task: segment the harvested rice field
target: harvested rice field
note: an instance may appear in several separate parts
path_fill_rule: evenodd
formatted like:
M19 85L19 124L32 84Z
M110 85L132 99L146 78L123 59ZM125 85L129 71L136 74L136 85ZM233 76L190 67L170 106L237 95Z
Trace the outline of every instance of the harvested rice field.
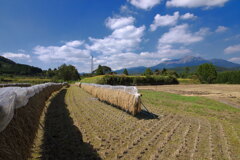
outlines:
M150 160L148 159L156 160L161 159L198 160L207 159L212 160L217 159L236 160L240 159L240 109L232 107L216 101L202 97L189 97L175 94L149 90L139 90L142 94L142 100L145 105L150 111L159 116L158 120L141 114L135 117L109 105L99 101L87 93L77 86L72 85L68 88L62 90L52 98L50 102L45 109L44 114L41 118L41 126L38 133L33 150L32 159L95 159L108 159L139 160L137 159Z
M201 96L210 98L235 107L240 108L240 85L226 84L188 84L184 85L165 85L145 86L138 86L139 89L144 89L158 91L166 92L184 95L189 96Z

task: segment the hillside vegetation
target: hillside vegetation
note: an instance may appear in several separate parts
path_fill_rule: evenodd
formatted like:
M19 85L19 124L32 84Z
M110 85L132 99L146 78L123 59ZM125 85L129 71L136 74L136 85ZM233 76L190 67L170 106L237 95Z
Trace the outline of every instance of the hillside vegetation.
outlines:
M19 75L34 75L42 72L42 68L41 70L40 68L27 65L15 63L15 62L1 56L0 57L0 74L4 74Z
M177 79L175 77L171 76L162 76L158 75L146 76L130 76L120 75L122 76L114 75L106 75L102 76L99 76L82 79L81 82L86 83L95 83L99 84L118 85L154 85L173 84L177 84L179 83Z
M217 80L216 78L216 83L221 83L236 84L240 84L240 71L228 71L226 72L218 73Z

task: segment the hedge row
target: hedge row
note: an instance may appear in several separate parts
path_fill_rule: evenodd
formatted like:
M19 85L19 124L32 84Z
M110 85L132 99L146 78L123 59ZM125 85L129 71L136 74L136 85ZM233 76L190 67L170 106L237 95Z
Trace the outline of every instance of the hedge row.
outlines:
M102 78L102 79L97 82L100 84L117 85L156 85L173 84L179 84L178 80L174 77L170 76L121 76L111 75L107 75L103 77Z
M227 72L222 72L218 73L217 78L215 83L220 83L235 84L240 84L240 71L225 71Z

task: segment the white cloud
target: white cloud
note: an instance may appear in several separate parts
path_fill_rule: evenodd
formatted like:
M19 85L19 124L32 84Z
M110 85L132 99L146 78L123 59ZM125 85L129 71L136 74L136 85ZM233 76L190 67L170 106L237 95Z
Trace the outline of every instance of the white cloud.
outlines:
M80 62L87 58L89 58L90 54L91 53L87 50L83 48L84 41L76 41L78 40L74 41L66 42L64 45L60 46L46 46L48 47L42 46L36 46L33 51L33 53L37 55L39 60L46 62L59 62L63 63L70 62Z
M176 25L179 19L186 20L190 19L194 19L197 17L194 14L190 13L185 13L184 15L180 15L178 11L176 13L175 11L173 15L164 15L156 14L154 18L153 24L150 25L150 31L155 31L158 27L163 26L172 26Z
M172 26L176 24L179 17L179 12L174 12L174 14L172 16L167 14L168 15L162 15L158 14L154 17L154 21L153 24L150 25L150 29L151 31L155 31L159 26Z
M240 39L240 34L238 34L224 39L226 41L228 41L235 40L233 41L238 40Z
M196 19L198 17L191 13L186 13L180 17L181 19L185 20L192 19Z
M84 44L84 41L75 40L73 41L66 42L66 44L64 45L71 47L78 47Z
M108 18L106 25L110 28L114 29L113 30L112 34L108 36L101 39L98 39L90 37L89 39L91 43L90 45L87 45L87 49L96 52L106 55L110 55L115 54L126 52L131 52L137 49L139 44L142 40L142 36L143 36L145 30L145 26L137 27L134 26L133 23L135 19L131 18L125 18L121 17L119 18Z
M201 7L207 7L205 8L214 7L220 7L224 6L225 3L229 1L230 0L168 0L166 4L169 7L186 7L190 8Z
M224 26L218 26L216 30L214 31L218 33L224 32L228 30L228 28Z
M236 57L229 59L229 61L236 63L240 63L240 57Z
M156 52L141 52L140 54L132 52L126 52L110 55L112 56L106 55L102 55L95 57L94 62L96 67L100 64L109 66L114 70L116 70L124 68L135 67L140 66L144 66L148 67L156 65L164 61L169 60L169 58L181 57L182 56L191 53L191 50L182 47L178 48L174 48L173 46L169 45L162 45L164 46L159 46Z
M14 53L10 52L6 52L2 54L3 57L11 59L26 59L28 60L32 57L30 55L22 53Z
M109 56L104 56L104 55L97 57L96 61L95 62L95 66L97 66L99 64L103 64L109 66L114 70L116 70L124 68L135 67L140 66L144 66L148 67L153 66L158 64L164 60L166 60L166 59L147 57L143 56L143 55L131 52L124 52L126 53L121 53Z
M122 5L120 8L120 12L123 14L129 14L127 15L132 14L136 14L138 13L132 10L126 5Z
M240 52L240 44L236 45L233 45L226 48L225 48L224 52L227 54L236 53L236 52Z
M175 57L180 57L188 54L191 53L191 50L181 47L182 48L175 48L171 45L159 45L157 51L155 52L144 52L140 53L141 56L150 59L148 58L167 59Z
M203 28L201 29L197 32L193 33L189 31L189 26L186 24L182 24L184 25L179 25L174 27L169 30L169 32L163 34L163 35L159 40L159 44L172 44L176 43L183 44L189 44L197 42L202 41L205 35L207 34L208 30L207 28Z
M155 6L161 3L161 0L128 0L132 5L138 8L146 10L150 9Z
M158 48L158 53L161 57L162 58L167 58L165 57L169 58L174 57L178 56L177 57L185 55L191 53L191 50L187 49L183 47L178 48L174 48L172 45L166 44L158 44L157 50Z
M110 18L111 17L107 18L106 23L105 23L107 27L113 30L124 27L124 26L133 25L133 24L135 20L133 17L122 17Z

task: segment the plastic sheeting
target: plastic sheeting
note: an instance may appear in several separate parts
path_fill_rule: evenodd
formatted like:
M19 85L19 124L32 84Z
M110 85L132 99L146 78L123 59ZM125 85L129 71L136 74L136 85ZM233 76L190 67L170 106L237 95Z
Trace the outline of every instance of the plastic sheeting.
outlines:
M12 90L9 92L5 90L1 90L0 88L0 132L5 129L10 122L13 117L14 113L14 109L15 101L17 96L15 92L11 92Z
M45 88L50 86L59 85L63 85L65 84L55 83L44 83L46 84L33 85L35 86L27 87L10 87L0 88L0 132L4 130L10 122L13 117L14 113L14 109L16 109L26 105L31 97L43 90Z
M118 90L123 90L123 91L133 95L139 96L140 94L139 95L137 87L133 86L119 86L121 85L117 86L109 85L104 85L89 83L83 83L81 84L85 84L98 87L111 89Z
M8 83L6 84L0 84L0 88L5 87L28 87L32 85L29 83Z

